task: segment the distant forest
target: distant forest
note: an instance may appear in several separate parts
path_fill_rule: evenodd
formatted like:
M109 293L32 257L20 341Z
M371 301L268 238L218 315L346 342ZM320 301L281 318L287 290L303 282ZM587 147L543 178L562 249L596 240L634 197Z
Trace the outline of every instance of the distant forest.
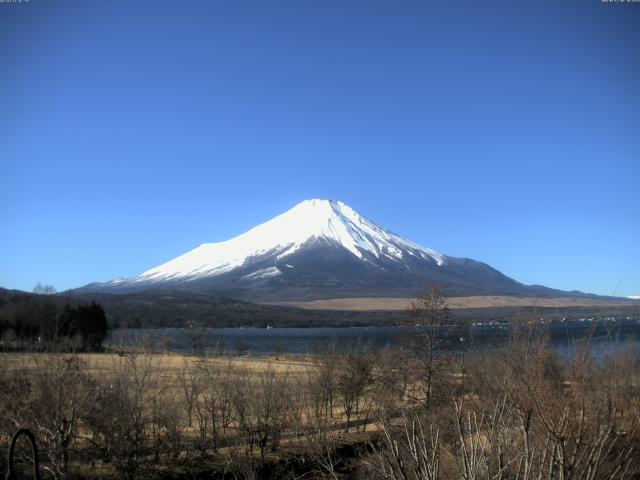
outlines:
M29 340L35 343L44 345L54 342L62 342L77 351L95 351L100 349L103 341L108 335L109 325L103 307L95 302L79 302L69 297L59 297L48 294L44 295L5 291L0 292L0 339L3 348L10 349L14 347L16 341Z
M0 339L15 337L49 339L59 337L82 339L81 345L85 349L93 348L98 337L109 328L221 327L299 327L399 325L406 321L407 311L365 311L313 310L282 306L256 304L218 296L199 293L151 291L128 294L71 294L67 292L47 295L0 289ZM449 313L457 321L469 323L477 321L509 322L520 319L530 319L534 315L550 320L566 318L624 316L640 316L640 307L622 305L618 307L511 307L454 309Z

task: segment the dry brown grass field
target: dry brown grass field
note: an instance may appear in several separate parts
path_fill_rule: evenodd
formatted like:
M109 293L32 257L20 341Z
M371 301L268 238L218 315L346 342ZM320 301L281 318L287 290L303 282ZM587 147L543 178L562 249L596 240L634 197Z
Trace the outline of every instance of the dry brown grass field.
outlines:
M139 348L123 352L113 353L36 353L22 352L0 353L5 378L37 379L46 376L57 377L69 362L77 360L83 375L94 385L102 385L107 391L126 376L130 390L142 392L140 409L148 417L159 402L174 415L173 421L180 426L180 439L176 448L180 451L162 455L155 461L166 462L154 475L166 476L185 475L194 470L226 471L233 467L236 475L242 475L243 465L249 464L256 468L255 452L239 446L247 432L262 429L264 437L277 436L277 448L265 449L260 463L275 462L283 458L309 454L308 441L317 435L334 437L328 449L334 450L340 444L363 443L378 427L371 417L362 425L361 412L350 414L351 429L345 429L347 418L344 408L336 398L330 412L331 422L320 426L309 407L309 388L320 367L316 359L299 355L249 357L203 356L173 353L154 353ZM253 409L252 426L244 425L244 421L233 417L217 436L218 446L213 446L206 432L212 399L221 392L207 392L208 387L216 389L221 385L209 385L210 377L221 379L226 375L228 381L227 390L219 401L234 402L236 408ZM79 426L71 455L72 459L66 468L89 477L127 476L112 463L96 458L87 463L72 457L86 457L93 446L95 435L90 428ZM29 399L16 397L17 390L13 389L2 401L19 403ZM250 397L266 393L269 398L252 406ZM0 444L5 445L11 430L0 433ZM58 387L65 391L73 386L63 384ZM118 412L126 417L136 412ZM141 464L155 462L147 457ZM145 424L143 431L156 428ZM238 391L244 391L244 398L239 398ZM284 432L285 425L294 431ZM313 430L301 434L308 426ZM64 405L62 410L76 407ZM271 405L272 400L280 405ZM147 474L150 465L145 465ZM248 405L239 406L242 401ZM272 421L281 425L271 425Z
M244 356L222 357L209 357L206 361L223 369L229 362L234 368L250 370L254 372L263 372L270 368L277 372L300 373L307 372L314 367L313 361L310 357L291 355L279 356L262 356L258 357ZM148 355L158 372L165 378L172 378L185 369L185 364L202 361L202 357L186 354L172 352L168 353L153 353ZM73 356L79 358L85 365L88 373L98 378L113 371L114 365L123 358L117 353L63 353L58 355L68 358ZM0 361L6 371L35 368L34 362L39 358L39 354L20 352L0 352ZM142 362L143 352L138 352L138 362Z
M582 307L635 306L640 305L638 301L625 299L617 300L607 300L591 298L574 298L570 297L552 298L504 296L469 296L465 297L450 297L446 300L450 309L488 308L507 307ZM406 310L414 298L386 298L382 297L368 298L342 298L292 302L277 302L272 304L310 309L333 310L373 311L386 310L395 311Z

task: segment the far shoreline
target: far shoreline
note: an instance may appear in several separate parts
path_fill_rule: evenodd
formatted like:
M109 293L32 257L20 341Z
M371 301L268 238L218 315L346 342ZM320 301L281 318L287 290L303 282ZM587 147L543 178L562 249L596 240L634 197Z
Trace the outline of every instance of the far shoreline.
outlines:
M587 297L533 297L498 295L474 295L476 296L447 297L447 304L449 309L454 310L481 308L522 307L560 308L567 307L608 307L627 306L640 308L640 301L632 299L610 297L599 298ZM311 310L364 311L399 311L406 310L414 299L406 297L348 297L344 298L319 299L304 301L260 302L265 305L287 306Z

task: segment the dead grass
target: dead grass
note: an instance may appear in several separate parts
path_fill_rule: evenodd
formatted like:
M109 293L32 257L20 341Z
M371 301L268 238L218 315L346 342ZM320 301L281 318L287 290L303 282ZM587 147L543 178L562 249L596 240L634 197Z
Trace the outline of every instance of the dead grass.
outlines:
M223 368L230 362L237 368L258 373L271 369L279 373L302 373L314 367L311 359L303 356L263 356L259 357L249 356L223 356L208 359L208 361ZM88 372L99 377L106 373L113 371L114 362L122 358L117 353L81 353L76 354L84 363ZM163 374L177 373L185 368L185 362L195 362L203 358L197 356L172 353L171 354L161 353L152 355L154 365ZM1 352L0 357L0 362L6 370L35 368L34 361L40 356L27 352ZM66 356L71 356L71 354L59 354Z
M599 307L629 305L640 305L638 301L622 299L618 300L606 300L590 298L570 298L566 297L556 298L526 297L498 296L469 296L465 297L447 297L448 308L453 309L511 307ZM355 297L353 298L344 298L291 302L275 302L271 304L309 309L330 310L378 311L383 310L406 310L413 299L409 298L383 298L379 297L371 298Z

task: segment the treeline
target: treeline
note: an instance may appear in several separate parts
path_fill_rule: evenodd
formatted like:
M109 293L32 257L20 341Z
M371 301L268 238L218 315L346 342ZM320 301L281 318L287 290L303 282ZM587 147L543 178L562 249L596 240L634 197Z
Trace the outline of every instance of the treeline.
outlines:
M96 299L103 305L114 328L144 328L186 327L192 325L203 327L254 327L263 328L269 325L276 327L358 326L365 326L381 324L392 324L402 322L405 316L404 312L371 312L310 310L283 306L258 304L207 294L175 291L169 292L151 290L143 292L120 294L79 294L76 298L90 300Z
M276 327L304 327L400 325L406 322L406 311L393 311L313 310L285 306L257 304L208 294L175 291L171 292L150 290L144 292L121 294L77 294L76 298L85 302L96 300L104 307L113 328L155 328L196 326L207 327L256 327L263 328L269 325ZM613 316L620 319L629 316L640 318L640 306L621 305L616 307L509 307L458 309L451 312L451 316L455 321L470 323L480 321L508 322L517 319L527 320L535 315L550 320L555 319L588 317L603 318Z
M64 343L74 350L92 351L99 350L108 333L109 327L104 309L96 302L80 303L68 298L21 293L6 293L0 297L0 349L6 350L28 348L38 345L44 348L51 343Z
M90 294L76 293L70 298L64 294L52 295L36 295L0 289L0 313L4 304L14 302L16 298L25 296L39 298L51 307L61 309L67 301L74 304L98 303L105 311L111 328L135 328L142 329L195 326L202 327L254 327L263 328L269 325L273 327L304 327L402 325L406 322L406 311L356 311L314 310L275 305L258 304L202 293L151 290L143 292L120 294ZM534 307L509 307L457 309L451 313L452 319L461 323L484 322L510 322L514 320L526 320L534 316L543 317L547 320L574 319L584 317L604 318L614 316L618 318L631 317L640 319L640 306L621 305L616 307ZM46 291L46 286L35 289Z
M576 344L564 358L549 346L544 323L524 323L511 330L509 341L501 349L483 350L466 344L462 355L444 355L439 348L445 334L440 327L451 324L443 297L436 290L427 292L414 303L409 316L413 329L400 347L376 352L356 347L340 352L330 348L307 363L293 358L278 364L202 354L187 357L161 354L162 349L143 341L134 349L123 344L118 355L100 355L84 360L80 356L52 354L26 355L0 372L0 440L4 442L18 425L33 427L44 454L43 468L54 478L77 476L132 478L366 478L383 480L492 479L622 479L640 476L640 359L638 350L618 350L595 355L588 338Z

